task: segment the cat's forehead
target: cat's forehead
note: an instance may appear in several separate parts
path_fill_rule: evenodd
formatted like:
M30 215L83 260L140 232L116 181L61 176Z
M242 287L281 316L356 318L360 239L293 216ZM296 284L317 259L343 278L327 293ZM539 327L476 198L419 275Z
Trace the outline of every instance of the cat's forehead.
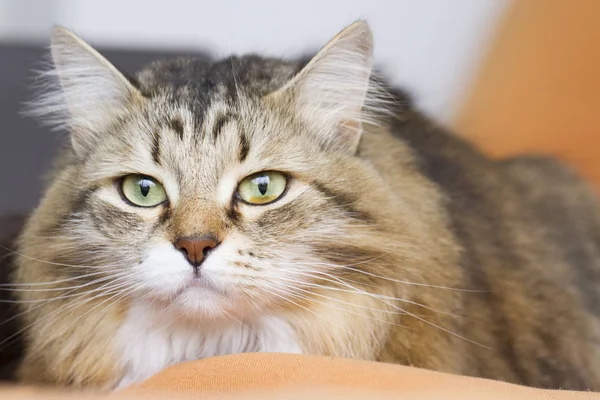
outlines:
M151 96L156 95L171 96L178 101L187 103L196 108L195 112L202 112L215 101L224 101L235 102L241 91L247 96L262 96L280 87L296 73L300 68L301 63L265 58L257 56L244 56L242 57L232 57L216 61L204 59L184 58L157 61L151 64L138 73L137 82L141 91Z
M203 107L200 115L194 104L183 101L174 101L168 97L158 97L149 102L146 117L135 120L132 128L137 133L131 139L132 143L143 141L144 145L133 145L138 157L143 158L149 170L157 169L171 174L180 184L194 186L201 182L213 187L222 173L244 162L248 156L253 136L252 127L248 122L247 116L239 112L240 108L235 105L222 99L214 98Z
M141 125L142 135L153 142L154 154L157 154L156 147L177 153L178 157L170 157L171 161L181 161L186 152L189 156L184 160L188 163L199 158L204 162L214 163L229 158L246 159L250 142L254 144L271 131L276 131L277 120L260 109L260 98L280 87L296 73L299 64L253 56L229 58L215 62L205 60L185 58L155 62L140 72L137 78L138 87L150 98ZM260 125L260 135L255 134Z
M213 92L211 97L201 102L196 98L188 100L184 88L179 88L185 96L176 96L172 93L164 92L151 97L143 113L135 114L114 136L113 146L107 146L98 157L103 160L108 158L123 166L123 172L143 173L158 178L166 175L180 187L209 192L215 189L225 175L234 174L238 180L245 175L267 169L282 168L287 161L298 159L304 145L300 138L295 138L294 130L280 114L261 106L260 99L253 98L245 92L241 92L233 100L227 93Z

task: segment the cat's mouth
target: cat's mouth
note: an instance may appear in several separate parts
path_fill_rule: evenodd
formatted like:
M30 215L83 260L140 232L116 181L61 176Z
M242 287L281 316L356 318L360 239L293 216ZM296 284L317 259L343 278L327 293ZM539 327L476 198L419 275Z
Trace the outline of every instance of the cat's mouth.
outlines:
M203 275L191 275L181 284L175 295L176 298L181 295L187 291L194 290L203 291L223 296L226 294L221 290L219 289L212 280Z
M228 320L232 316L236 318L242 318L252 311L237 301L235 293L229 291L219 285L207 276L193 276L191 273L171 294L166 297L162 296L158 300L164 309L168 309L176 313L186 319L193 321L205 320L209 321Z

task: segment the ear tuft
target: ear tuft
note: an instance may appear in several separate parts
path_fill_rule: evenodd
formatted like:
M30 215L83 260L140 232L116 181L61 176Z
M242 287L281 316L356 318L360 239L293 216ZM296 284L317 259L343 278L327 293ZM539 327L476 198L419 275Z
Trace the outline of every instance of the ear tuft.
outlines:
M50 50L53 68L41 74L42 91L35 100L29 103L28 113L41 118L45 123L70 131L73 147L78 154L82 155L128 107L132 103L140 101L144 98L115 67L89 45L69 30L61 27L57 27L52 30Z
M373 122L369 108L377 103L378 91L371 81L373 45L372 33L367 23L363 21L357 21L340 32L321 49L302 70L281 89L270 96L291 96L299 114L306 120L318 126L321 133L351 152L356 151L364 123Z

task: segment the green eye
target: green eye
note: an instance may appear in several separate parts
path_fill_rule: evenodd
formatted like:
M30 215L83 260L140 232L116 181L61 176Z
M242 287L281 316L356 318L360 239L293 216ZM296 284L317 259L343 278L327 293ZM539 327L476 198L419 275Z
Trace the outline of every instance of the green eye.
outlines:
M249 204L256 205L262 205L270 203L281 197L285 191L287 186L287 176L279 172L261 172L247 177L243 179L238 188L237 195L240 199Z
M140 175L128 175L123 180L121 184L121 191L126 200L136 206L143 207L153 207L159 205L167 200L166 192L161 184L152 178Z

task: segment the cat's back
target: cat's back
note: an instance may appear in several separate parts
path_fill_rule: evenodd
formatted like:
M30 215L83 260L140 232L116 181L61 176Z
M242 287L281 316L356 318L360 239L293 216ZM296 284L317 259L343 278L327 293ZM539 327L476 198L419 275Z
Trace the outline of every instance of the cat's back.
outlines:
M529 292L521 295L524 307L530 307L532 311L528 313L535 322L525 322L520 325L530 326L546 349L542 352L531 352L531 356L535 355L540 377L535 377L534 383L549 381L563 381L563 387L598 390L600 386L600 207L596 190L567 165L551 157L539 156L522 156L498 162L498 168L513 192L518 196L519 215L527 224L526 234L530 237L528 246L524 247L528 262L522 266L530 268L526 286L521 286Z
M600 316L600 200L594 186L583 178L567 164L551 156L537 155L525 155L499 160L489 158L468 142L419 115L408 112L408 117L391 126L393 135L409 145L414 154L420 172L436 184L446 199L445 205L456 234L469 250L482 242L491 241L490 247L505 251L505 257L522 249L514 241L514 237L523 233L528 237L527 244L536 248L534 254L547 252L552 248L564 259L572 270L590 270L590 277L586 282L592 292L596 292L596 311Z
M393 135L408 145L414 153L420 172L437 185L445 200L443 207L456 240L462 249L460 268L463 272L464 286L483 291L478 295L463 295L463 310L470 319L462 321L462 333L494 350L473 346L465 373L542 387L558 387L576 389L600 389L600 210L596 196L590 186L563 164L549 157L527 156L500 161L491 160L468 143L418 115L408 115L391 126Z
M600 318L600 205L595 188L579 176L573 169L551 157L539 156L522 156L500 162L499 166L506 175L516 191L520 194L523 210L540 230L548 250L553 249L559 259L569 265L569 283L577 290L586 310L596 318Z

